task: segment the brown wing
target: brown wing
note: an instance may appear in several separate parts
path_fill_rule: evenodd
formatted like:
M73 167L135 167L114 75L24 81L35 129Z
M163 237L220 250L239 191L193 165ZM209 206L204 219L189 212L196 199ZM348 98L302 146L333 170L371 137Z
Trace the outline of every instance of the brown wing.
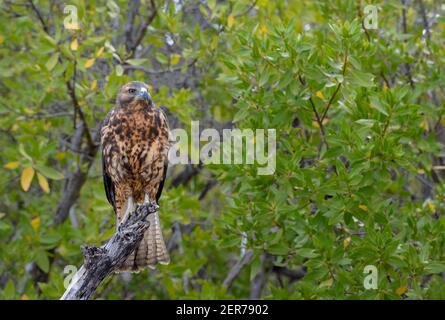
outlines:
M108 166L106 158L104 152L106 141L102 141L102 163L103 177L104 187L106 195L108 202L112 205L115 212L116 212L115 187L109 174L108 175L107 166ZM102 126L103 127L108 125L112 114L113 114L114 110L110 111L104 120Z
M164 164L163 177L159 186L156 196L156 201L159 205L159 200L163 190L166 177L166 175L168 167L168 156L165 160ZM164 106L163 106L159 108L159 110L161 115L164 120L163 126L164 125L165 125L167 129L168 132L169 130L169 126L167 120L166 111L166 109L168 113L168 109Z
M158 189L156 196L156 201L159 205L159 200L163 190L164 184L166 177L167 170L168 166L168 161L165 161L164 166L164 168L163 177Z
M115 212L116 212L115 193L115 188L110 176L108 174L106 168L106 163L104 155L102 149L102 161L103 179L105 191L108 202L112 205Z

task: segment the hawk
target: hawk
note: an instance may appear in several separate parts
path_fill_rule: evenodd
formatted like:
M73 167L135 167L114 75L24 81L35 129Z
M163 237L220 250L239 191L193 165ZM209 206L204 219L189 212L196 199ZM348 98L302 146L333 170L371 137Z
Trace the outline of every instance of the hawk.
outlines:
M134 81L122 86L117 96L115 108L110 111L104 120L101 131L103 178L106 195L116 214L116 227L123 221L128 214L136 209L136 205L154 201L158 203L163 188L166 175L169 144L169 129L166 117L161 109L155 106L148 90L147 85L141 82ZM163 237L158 212L147 216L150 224L140 244L123 264L118 271L138 271L148 266L152 268L158 263L168 264L170 260Z

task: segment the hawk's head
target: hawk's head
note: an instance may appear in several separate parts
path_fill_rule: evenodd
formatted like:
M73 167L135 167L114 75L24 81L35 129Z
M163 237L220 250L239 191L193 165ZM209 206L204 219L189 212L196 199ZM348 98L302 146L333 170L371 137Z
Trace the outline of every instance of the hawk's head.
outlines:
M122 86L118 94L116 102L120 106L125 107L133 102L138 101L145 103L149 106L153 105L150 93L149 94L147 85L141 82L137 81L132 81Z

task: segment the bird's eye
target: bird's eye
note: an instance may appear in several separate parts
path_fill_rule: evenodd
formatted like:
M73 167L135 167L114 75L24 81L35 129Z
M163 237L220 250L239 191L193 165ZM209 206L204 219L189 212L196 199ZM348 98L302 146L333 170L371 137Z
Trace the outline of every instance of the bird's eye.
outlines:
M127 91L131 94L132 94L136 93L136 89L130 89Z

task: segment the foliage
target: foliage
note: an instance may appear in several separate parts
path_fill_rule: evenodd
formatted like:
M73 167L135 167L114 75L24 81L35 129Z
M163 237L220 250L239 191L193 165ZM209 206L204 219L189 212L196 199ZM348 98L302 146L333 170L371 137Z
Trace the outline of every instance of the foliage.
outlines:
M160 205L165 237L177 239L170 265L130 276L114 276L97 292L97 299L203 299L252 297L251 282L264 280L263 299L444 299L445 237L443 166L443 139L445 24L443 9L432 1L372 1L378 8L378 30L364 29L364 1L283 1L142 1L129 36L132 5L124 1L72 1L79 14L80 30L65 30L63 4L34 0L35 7L5 2L0 6L0 160L3 165L0 177L0 297L12 299L55 299L64 292L64 266L82 264L80 246L89 243L100 244L114 233L114 218L102 187L100 154L92 163L71 145L83 116L93 139L120 86L130 80L143 80L151 86L156 104L166 106L175 125L190 130L190 120L201 120L201 128L230 124L238 128L275 128L277 132L277 163L274 175L257 175L257 165L198 165L190 180L174 183L187 168L172 166ZM79 170L89 175L65 223L55 223L56 210L70 179ZM253 249L253 259L240 273L229 289L221 285L244 249ZM378 267L378 290L365 290L363 269L369 264ZM281 275L280 270L294 270L303 266L306 273L301 280ZM79 148L89 146L88 134L84 134ZM32 261L46 277L35 277ZM138 47L131 49L141 31L145 30ZM156 13L150 24L143 28L154 9Z

